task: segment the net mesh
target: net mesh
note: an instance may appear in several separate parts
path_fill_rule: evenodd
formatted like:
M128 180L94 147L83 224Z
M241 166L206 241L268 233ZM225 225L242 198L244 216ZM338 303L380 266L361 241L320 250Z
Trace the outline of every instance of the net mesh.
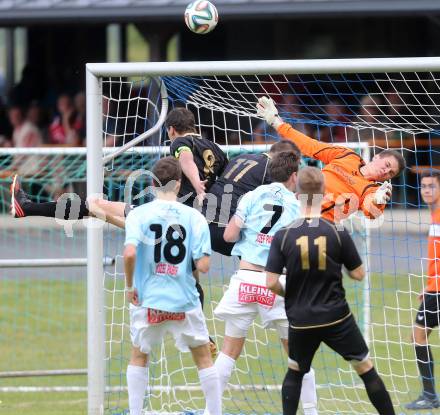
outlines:
M46 202L67 191L85 195L85 154L40 154L29 149L2 149L0 151L0 290L0 340L4 356L0 363L0 373L13 372L72 370L86 372L86 276L84 267L60 267L42 268L31 266L24 268L3 268L1 260L14 260L20 266L22 260L84 258L86 242L85 228L78 228L74 238L67 238L64 230L53 219L37 218L13 219L8 214L10 202L9 187L11 182L10 175L17 171L22 177L23 188L35 202ZM86 376L69 376L10 378L2 379L0 387L13 392L39 391L43 388L86 386ZM6 411L15 412L20 410L14 405L17 395L19 404L26 401L22 394L3 394L8 403ZM67 396L66 405L71 405Z
M350 143L360 152L367 147L362 156L372 157L382 149L393 148L402 152L409 166L401 177L393 181L393 199L386 211L384 225L369 231L365 229L365 221L359 214L348 223L366 262L370 282L364 285L345 280L350 305L369 342L372 358L396 405L407 402L410 396L420 388L414 349L410 341L412 323L419 305L416 296L424 287L426 246L426 233L429 216L420 199L418 171L424 168L435 168L440 161L437 148L438 139L440 87L438 73L383 73L379 74L354 74L251 76L180 76L163 78L169 95L171 106L185 105L195 113L200 133L225 146L226 152L236 146L243 149L258 144L268 145L279 139L274 131L254 115L257 98L265 94L275 100L281 116L296 128L321 141L339 144ZM275 332L265 331L257 321L253 327L223 400L225 413L281 413L279 391L286 368L286 360ZM152 356L150 367L150 389L145 401L146 410L167 412L194 411L204 407L194 366L189 357L176 353L169 338ZM322 345L313 363L317 377L320 413L374 414L360 380L350 366L326 347ZM224 332L222 322L213 318L212 313L238 264L233 260L216 254L208 277L201 280L207 297L205 310L211 334L221 347ZM128 333L123 335L122 326L129 323L113 311L117 307L124 309L123 304L107 303L113 317L108 320L108 329L116 325L121 330L118 339L111 337L106 340L116 353L107 355L108 361L119 365L115 376L120 380L120 370L124 373L129 340ZM123 273L120 269L106 275L106 283L118 280L122 289ZM132 79L128 90L142 90L146 80ZM168 144L163 130L152 144ZM112 287L107 293L116 301ZM114 117L124 119L123 113ZM148 95L146 91L135 96Z
M319 140L339 144L350 143L365 156L365 145L370 157L385 148L397 148L409 163L404 175L393 181L393 198L386 210L383 226L366 232L363 218L357 216L349 223L366 262L370 282L364 286L345 279L348 300L361 328L365 326L372 358L396 405L402 404L418 394L420 386L414 349L410 341L411 329L419 305L417 296L424 286L426 274L426 242L429 214L420 197L418 170L439 167L439 73L399 73L253 76L163 77L171 106L185 105L194 112L200 133L223 145L230 158L241 151L256 151L256 144L267 146L278 139L276 133L254 114L258 96L269 95L276 101L281 116L296 128ZM1 270L0 291L2 312L0 339L10 352L0 365L1 370L85 368L85 269L53 268L49 270ZM85 257L85 227L75 228L75 238L68 238L60 225L40 222L36 225L26 222L20 230L16 221L7 221L9 172L20 171L25 187L35 201L47 201L67 190L78 194L85 191L85 152L76 155L23 153L19 156L2 150L0 154L0 194L2 221L0 235L4 258ZM256 320L224 396L224 413L281 413L279 390L288 363L275 332L266 332ZM122 414L128 406L125 376L130 350L128 313L124 298L122 257L123 231L108 226L105 230L105 255L117 258L114 268L106 268L104 279L106 318L106 414ZM106 146L117 149L156 124L161 110L159 87L150 78L103 78L103 130ZM145 398L146 412L176 412L200 410L205 406L191 357L177 352L169 339L151 354L149 390ZM318 384L319 414L374 414L362 384L350 366L326 347L322 345L313 362ZM159 146L169 144L162 129L139 145L108 163L105 168L104 193L109 200L123 200L127 178L133 170L147 169L164 154ZM206 299L205 313L211 335L221 347L224 330L223 322L213 318L212 313L237 265L236 260L215 254L209 275L202 278ZM82 377L32 379L27 382L6 380L4 386L86 386ZM148 201L148 194L135 199L149 182L141 176L133 186L132 199L136 205ZM438 353L438 334L436 330L430 337L434 356ZM60 345L48 350L47 343ZM10 299L21 297L19 305Z

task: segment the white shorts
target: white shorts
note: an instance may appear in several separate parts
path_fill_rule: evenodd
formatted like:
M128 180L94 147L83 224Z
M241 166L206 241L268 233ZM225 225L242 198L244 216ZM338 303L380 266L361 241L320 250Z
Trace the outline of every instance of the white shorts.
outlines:
M215 316L223 320L232 322L235 326L246 332L259 314L264 328L277 328L273 322L283 320L287 322L285 310L284 298L276 295L266 288L266 273L260 272L245 270L238 270L231 278L229 286L218 305L214 311Z
M136 307L130 303L130 335L133 346L140 348L141 352L149 354L153 347L161 343L166 333L170 332L174 338L176 347L182 352L189 352L190 348L194 348L209 343L209 335L204 315L200 304L195 308L180 315L171 315L171 313L156 312L144 307ZM179 318L180 320L169 320L160 321L169 317L174 318Z

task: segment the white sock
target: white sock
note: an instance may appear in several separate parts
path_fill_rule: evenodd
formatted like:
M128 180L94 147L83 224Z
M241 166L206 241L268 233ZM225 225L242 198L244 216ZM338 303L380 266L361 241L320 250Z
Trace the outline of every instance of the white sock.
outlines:
M220 352L217 357L214 364L216 368L219 375L220 385L221 391L221 395L223 395L225 389L229 381L235 366L235 360L229 356L221 352Z
M201 385L205 398L206 403L206 407L210 415L222 415L222 403L220 387L219 376L216 368L217 367L213 366L211 367L199 370L199 377Z
M301 400L304 413L304 415L318 415L317 408L317 399L315 379L315 373L312 367L309 372L304 375L302 382L301 392L300 399Z
M127 370L127 381L129 400L129 405L130 415L142 415L143 404L148 384L148 367L144 367L132 365L128 365Z
M214 365L217 370L219 378L220 392L221 398L223 395L226 387L232 374L236 361L232 358L224 353L220 352L217 357L215 361ZM206 405L203 415L211 415Z

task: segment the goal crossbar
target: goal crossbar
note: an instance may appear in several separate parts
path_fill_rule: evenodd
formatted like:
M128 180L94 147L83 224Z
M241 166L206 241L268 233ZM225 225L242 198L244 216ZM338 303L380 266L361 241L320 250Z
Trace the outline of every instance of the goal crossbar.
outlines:
M416 72L425 73L440 70L440 57L433 58L365 59L254 61L210 62L188 62L120 63L91 63L86 65L87 95L87 136L94 139L87 142L87 195L102 194L103 184L103 158L102 103L101 99L103 90L102 77L112 77L127 78L136 76L143 77L192 76L279 75L326 74L385 73ZM103 275L102 252L103 229L90 227L88 231L88 366L89 376L88 380L89 390L88 411L89 415L96 415L100 413L104 400L105 383L104 378L105 365L102 358L105 354L103 350L104 344L104 313L102 283L96 276ZM239 115L251 118L257 118L255 111ZM356 146L365 145L368 151L368 143L357 143ZM253 98L264 93L260 90ZM198 103L190 103L198 108ZM212 111L212 106L206 108ZM366 285L365 292L369 292Z
M279 60L253 61L217 61L207 62L203 61L185 62L159 62L137 63L90 63L86 65L87 71L96 76L143 76L206 75L248 75L277 74L323 74L344 72L345 73L398 72L414 71L421 72L434 71L440 69L440 57L419 57L409 58L373 58L353 59Z

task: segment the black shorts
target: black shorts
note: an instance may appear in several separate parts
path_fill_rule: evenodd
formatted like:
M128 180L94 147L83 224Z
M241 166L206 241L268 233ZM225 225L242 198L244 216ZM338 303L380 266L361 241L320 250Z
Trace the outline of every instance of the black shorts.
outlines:
M440 325L440 293L425 293L423 301L422 301L415 319L415 324L423 327L434 328Z
M229 243L225 241L223 237L225 226L214 222L211 222L209 225L211 241L211 246L212 250L226 256L231 256L231 252L234 245L234 243Z
M323 342L346 360L349 361L362 361L368 357L369 350L353 316L351 315L339 323L323 327L308 329L294 329L289 326L289 336L288 340L289 352L289 358L297 363L301 372L307 373L310 369L314 356L322 341Z

